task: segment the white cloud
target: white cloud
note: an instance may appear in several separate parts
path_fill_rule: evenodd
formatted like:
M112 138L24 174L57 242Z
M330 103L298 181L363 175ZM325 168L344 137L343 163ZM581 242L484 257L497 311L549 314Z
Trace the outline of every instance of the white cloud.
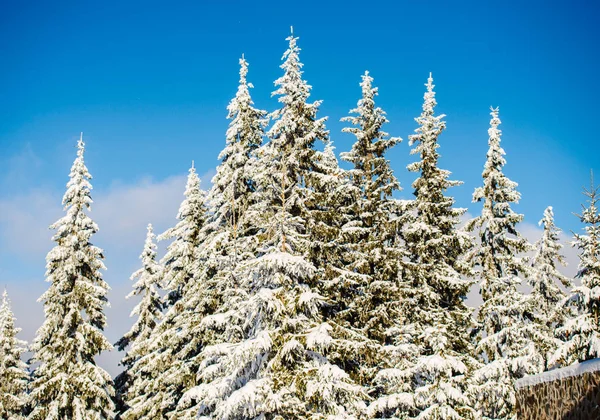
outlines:
M39 174L39 170L43 167L43 162L33 150L31 143L24 143L22 149L17 153L5 159L0 159L4 170L2 175L1 186L8 190L13 190L22 185L30 183L35 180L39 183L39 179L35 179Z
M34 190L25 194L0 201L0 248L3 252L16 256L23 261L30 261L34 259L38 259L40 254L47 252L51 246L49 241L52 235L47 227L61 215L61 196L44 190Z

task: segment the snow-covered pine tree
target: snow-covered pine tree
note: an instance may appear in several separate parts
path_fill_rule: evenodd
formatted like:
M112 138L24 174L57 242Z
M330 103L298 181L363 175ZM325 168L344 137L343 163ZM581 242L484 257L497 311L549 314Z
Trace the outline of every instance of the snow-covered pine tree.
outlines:
M354 219L345 225L344 229L351 238L351 244L356 258L351 267L355 271L365 275L366 283L361 286L360 298L356 308L360 312L355 314L357 324L363 326L364 331L369 337L384 343L389 340L388 329L397 317L392 314L397 306L397 261L400 257L392 247L397 231L393 216L398 213L397 202L392 199L392 192L400 190L400 186L384 154L402 139L398 137L390 137L382 128L387 121L384 111L375 105L375 97L378 93L378 89L372 86L373 78L366 71L361 81L362 96L357 105L351 112L358 115L343 118L342 121L350 122L354 127L346 127L341 131L353 134L357 138L350 152L342 153L340 158L353 164L353 168L348 171L352 185L358 192Z
M358 275L348 267L351 261L348 257L351 255L342 234L341 229L344 224L348 223L350 214L349 209L354 205L356 198L345 172L339 165L333 144L330 140L326 145L323 152L317 152L316 170L312 174L313 188L311 192L313 205L308 209L309 215L307 219L308 225L309 245L308 258L320 272L322 292L330 298L332 304L327 310L332 316L334 312L342 310L341 306L347 304L351 296L346 294L357 285Z
M388 150L402 140L398 137L391 137L382 128L388 122L385 112L374 103L379 89L372 86L373 78L366 71L360 84L363 93L356 107L350 111L354 116L344 117L342 121L351 123L353 127L346 127L341 131L353 134L357 138L350 151L341 154L342 159L354 165L347 173L350 182L349 189L354 195L352 206L348 209L345 222L341 230L345 248L351 249L347 268L358 275L354 293L344 298L352 301L340 314L340 322L345 321L358 333L367 337L371 341L363 349L362 360L357 360L359 371L354 373L362 384L370 388L377 401L372 407L385 405L389 411L389 400L385 396L384 387L372 383L374 376L383 368L390 367L389 361L393 358L388 352L398 356L397 338L402 322L398 277L398 262L403 256L396 240L400 225L399 221L404 216L402 202L392 198L393 192L401 189L385 155Z
M297 45L297 38L292 35L285 40L289 41L289 47L283 56L284 63L280 67L284 70L284 74L274 82L277 88L271 96L279 96L278 101L283 105L269 116L274 122L267 134L272 143L278 146L271 148L277 152L289 154L286 170L290 172L290 179L297 179L302 189L298 192L302 194L298 203L294 203L296 211L300 211L305 201L310 199L312 176L320 155L315 148L317 140L328 144L328 132L325 126L326 117L317 118L319 107L322 101L308 102L310 95L311 86L302 78L303 73L302 69L303 65L299 59L300 49Z
M578 217L584 225L585 234L576 234L572 245L580 251L577 278L581 279L581 285L574 287L565 304L572 311L570 317L557 332L562 342L557 351L551 359L550 363L565 366L573 363L600 357L600 323L599 319L600 311L600 210L598 206L600 199L599 187L595 187L592 176L590 189L584 189L583 193L588 199L588 206L582 205L583 211Z
M253 178L253 173L256 162L256 152L262 143L267 122L266 111L255 108L249 91L254 86L247 81L248 63L243 56L239 61L240 67L239 73L240 77L237 93L228 106L228 114L227 118L231 121L226 134L226 145L219 155L221 162L212 181L213 185L208 197L211 208L211 217L207 224L207 229L213 236L218 235L217 241L223 255L228 260L226 264L230 266L229 271L235 266L240 253L253 251L246 249L248 244L242 244L238 239L248 236L253 237L247 231L249 227L243 216L251 202L252 196L256 189L256 182Z
M89 181L91 177L84 163L84 143L81 137L78 143L77 157L72 166L66 192L62 201L67 214L50 227L57 231L53 238L57 245L47 254L46 277L51 286L38 300L44 303L45 319L33 343L33 363L40 363L34 373L30 396L31 413L29 419L106 419L112 417L114 388L110 375L96 364L94 358L102 352L113 348L102 332L106 322L104 308L107 304L106 295L109 287L102 278L100 270L104 269L102 250L92 245L89 240L99 229L87 214L92 202L90 191L92 187Z
M259 246L257 256L239 265L240 287L249 293L248 299L236 301L228 311L205 318L205 322L226 326L232 335L241 335L241 340L231 343L224 342L206 347L202 352L203 363L199 370L201 383L183 397L197 401L202 418L234 419L283 418L306 419L337 415L341 418L359 417L364 408L362 388L354 384L343 370L328 361L326 355L332 341L333 327L323 322L322 311L326 299L317 292L318 270L307 258L309 237L306 217L313 192L309 187L315 181L310 177L323 157L312 147L317 139L327 140L323 119L315 119L319 103L307 104L310 87L302 79L296 37L289 36L289 50L284 55L284 76L276 81L276 92L283 107L273 114L276 121L269 134L270 142L261 148L255 174L258 187L255 200L246 213L258 232Z
M560 234L561 230L555 225L554 218L553 208L550 206L545 209L543 217L538 224L543 227L543 231L541 239L535 245L537 251L533 259L533 273L529 280L532 287L531 297L540 305L540 310L546 319L552 320L556 304L564 298L565 294L558 286L559 283L566 287L572 287L572 280L559 271L557 264L566 265L565 257L560 253L563 246L560 241Z
M467 223L466 229L470 231L478 230L479 244L469 253L468 260L475 267L483 302L479 309L475 353L483 365L473 373L473 381L470 391L474 406L482 417L488 419L505 419L514 417L515 399L514 380L526 374L540 373L544 365L544 358L538 345L545 338L537 334L536 319L530 307L530 301L517 289L522 277L529 277L528 259L519 255L533 248L517 230L518 223L522 221L523 215L515 213L510 204L519 202L520 196L516 189L517 185L502 172L506 161L504 157L505 153L500 144L501 138L500 121L497 108L492 108L489 134L487 158L482 175L484 185L475 189L472 202L481 202L483 206L482 213Z
M365 276L353 269L352 265L355 260L354 250L348 246L350 237L342 228L355 218L355 207L358 195L345 171L339 167L331 140L322 153L318 151L318 160L315 170L312 174L312 199L308 207L307 226L308 249L307 260L315 267L318 280L315 284L317 292L324 297L322 309L323 325L327 325L328 335L328 344L325 355L330 363L334 364L345 372L353 382L363 387L365 399L368 390L365 386L365 372L372 373L373 360L377 354L377 343L367 337L364 326L354 317L358 312L355 308L358 295ZM355 397L357 401L361 398L358 393ZM357 412L365 414L362 409Z
M204 240L203 228L206 221L206 194L200 187L200 180L192 163L188 176L185 193L177 217L179 221L176 225L158 237L159 240L174 239L167 247L167 252L161 260L163 267L163 286L168 292L167 299L168 309L160 323L153 330L149 338L130 350L129 354L135 358L140 357L129 372L136 380L129 389L128 408L122 415L123 420L154 418L166 418L168 413L174 410L185 386L179 379L179 373L184 371L187 361L179 359L176 354L189 337L187 328L190 324L183 321L186 315L186 300L190 292L197 286L195 277L200 268L199 249Z
M175 226L158 236L158 241L173 240L168 246L166 253L160 262L164 267L164 286L168 293L166 306L175 306L190 285L197 269L197 249L203 238L202 230L206 221L207 212L206 207L206 194L200 187L200 179L197 175L193 161L187 179L186 189L184 193L185 198L181 203L177 217L179 221Z
M230 124L226 136L226 144L219 156L221 162L212 181L213 185L208 195L209 215L202 232L204 238L197 257L201 263L191 286L183 297L184 309L178 317L179 333L174 339L179 340L172 345L174 358L185 363L169 366L161 376L170 376L173 384L177 384L178 394L173 398L178 401L183 393L197 384L201 359L198 355L206 345L239 340L240 335L229 336L223 327L217 323L201 322L205 316L229 311L234 303L247 297L236 276L237 267L240 262L254 257L256 248L255 228L245 214L256 190L256 183L253 178L256 162L256 149L261 145L264 132L266 112L254 107L249 90L252 86L247 80L248 64L243 57L240 61L240 79L237 93L228 106ZM199 409L194 400L188 399L175 407L168 415L176 419L195 418Z
M413 184L415 198L413 204L412 219L402 231L409 257L403 263L405 276L402 280L402 290L407 320L404 330L412 344L416 345L418 354L413 360L410 369L383 370L379 375L381 382L387 384L387 392L396 391L392 396L393 410L386 414L390 417L401 415L403 408L409 415L418 415L419 419L448 419L469 418L472 414L472 403L466 395L466 374L475 362L470 355L469 327L471 323L471 311L464 303L471 281L464 277L471 272L463 257L472 245L471 237L457 228L466 209L454 208L454 198L445 195L446 190L462 182L448 180L450 172L439 168L438 137L445 128L444 115L435 115L436 102L432 75L427 80L422 113L416 120L419 126L409 138L410 145L415 145L410 154L418 154L420 160L409 165L408 170L420 174Z
M560 242L560 230L555 224L553 210L551 206L545 209L543 218L538 222L543 228L542 238L535 244L537 251L533 259L532 268L532 273L529 279L529 283L532 287L532 291L527 297L531 302L530 306L536 315L539 326L537 344L544 359L544 370L548 369L548 358L556 351L557 343L553 341L555 328L564 324L566 314L564 308L557 304L565 298L565 294L557 284L561 283L564 287L572 287L572 280L560 272L557 266L559 264L566 266L565 257L560 253L563 246Z
M237 93L228 106L228 118L230 122L226 135L226 145L219 155L221 161L212 180L213 185L207 197L209 205L209 216L204 231L206 238L203 245L201 258L205 263L199 275L199 283L201 289L192 294L189 309L203 308L204 314L217 312L223 303L227 311L228 301L241 291L237 286L234 274L239 262L254 257L256 248L256 231L252 222L245 217L246 211L252 202L257 187L254 174L257 160L256 153L262 143L267 122L266 111L255 108L249 91L254 86L247 81L248 64L243 56L239 61L240 67ZM194 344L195 352L200 350L199 344Z
M25 413L27 402L27 387L29 380L29 374L27 370L27 365L21 359L22 354L26 351L26 343L17 338L17 334L22 330L15 327L15 318L10 306L10 302L6 289L2 297L2 301L0 305L0 418L17 420L26 418Z
M117 413L123 413L129 406L128 401L134 398L129 393L129 389L135 381L142 381L142 379L130 374L138 359L144 356L147 349L146 341L150 338L152 332L162 317L163 302L159 292L162 275L162 266L156 261L157 251L156 253L155 235L151 224L148 224L146 238L143 250L140 256L142 267L131 275L131 280L136 280L132 291L126 298L140 296L141 300L131 312L131 316L137 315L137 319L131 329L120 338L115 345L120 352L130 349L120 361L125 370L115 378L115 385L117 393L116 406Z

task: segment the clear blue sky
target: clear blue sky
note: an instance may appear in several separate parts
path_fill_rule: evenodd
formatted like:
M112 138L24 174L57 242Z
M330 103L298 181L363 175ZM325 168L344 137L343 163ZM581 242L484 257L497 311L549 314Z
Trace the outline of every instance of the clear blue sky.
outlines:
M341 134L339 119L356 103L360 74L369 68L380 90L380 103L389 114L389 131L406 139L390 155L403 186L408 187L413 177L403 171L409 152L406 137L414 129L426 76L432 70L437 87L440 111L448 114L448 132L441 138L443 164L467 185L454 193L464 206L478 181L485 152L489 105L500 106L509 164L505 171L521 185L522 207L528 218L537 219L546 204L555 204L559 222L569 229L577 226L569 213L577 209L579 191L591 167L598 167L597 112L599 56L596 2L509 1L501 2L461 1L305 2L141 2L135 1L6 2L0 20L0 130L1 166L28 145L42 163L26 177L27 187L63 183L72 157L71 144L79 131L85 131L89 144L89 162L98 188L119 180L130 180L150 175L158 179L184 171L192 157L200 168L214 167L224 138L226 106L236 89L238 57L244 52L251 65L249 77L256 87L253 92L257 105L272 111L277 103L270 98L290 24L296 27L307 79L314 86L313 99L323 99L322 115L330 116L329 128L339 151L349 149L352 137ZM24 187L4 182L0 194L10 194Z
M447 133L442 134L440 163L465 185L452 190L460 205L476 214L480 208L469 203L473 189L479 185L486 150L490 106L499 106L507 154L506 174L518 184L523 198L516 210L525 213L527 222L536 223L547 205L554 205L559 227L578 230L581 226L570 213L579 210L581 186L588 185L590 169L595 169L600 183L597 98L600 96L597 1L321 1L286 2L196 1L124 1L5 2L0 15L0 280L43 279L43 258L52 245L45 230L45 244L37 248L33 243L16 250L11 241L29 234L18 227L23 215L6 213L20 205L30 218L46 227L60 214L35 213L40 206L59 205L79 132L83 130L88 146L86 160L94 178L96 207L120 186L170 184L165 180L185 174L192 158L202 174L215 167L227 124L225 108L237 89L238 59L243 52L250 64L249 78L256 86L252 93L257 106L272 111L278 103L270 97L291 24L299 38L306 79L314 87L312 98L323 100L321 116L329 116L328 127L338 152L350 149L354 137L342 133L340 120L358 100L360 75L368 68L380 89L379 103L387 112L391 122L386 129L405 140L388 155L408 196L414 175L404 169L412 160L406 138L414 129L429 71L433 72L440 112L447 114ZM97 244L106 248L108 268L122 280L135 268L144 235L144 219L135 231L135 245L120 248L100 235ZM184 185L176 183L174 204L167 207L172 221ZM105 211L101 230L110 231L117 214ZM110 254L128 255L128 262L110 261ZM30 245L35 259L27 259L24 254ZM128 207L134 218L139 208Z

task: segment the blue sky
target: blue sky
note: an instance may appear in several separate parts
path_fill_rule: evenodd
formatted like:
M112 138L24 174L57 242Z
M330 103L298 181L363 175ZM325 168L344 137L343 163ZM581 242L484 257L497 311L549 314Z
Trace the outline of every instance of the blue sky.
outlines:
M600 174L599 142L596 134L599 62L597 47L600 31L595 22L599 7L592 1L527 1L483 2L479 1L301 2L139 2L7 2L0 19L0 169L0 281L8 285L28 339L38 326L41 309L35 300L43 290L44 256L52 245L47 226L60 216L60 201L80 130L87 143L86 161L93 175L95 206L92 214L101 226L96 243L107 251L107 279L113 287L112 341L128 323L116 320L129 285L127 278L137 265L147 222L155 222L159 231L172 225L184 184L184 176L193 158L207 185L224 142L226 107L237 88L239 58L243 52L250 64L249 78L255 86L252 93L257 106L272 111L278 104L271 95L291 24L299 40L306 78L313 87L312 98L323 100L321 116L329 116L328 127L338 152L350 149L354 137L339 132L344 125L339 121L358 100L360 75L368 69L380 90L379 103L391 119L386 131L405 140L388 154L407 197L414 177L404 169L413 159L406 137L417 127L413 119L419 114L427 75L433 71L440 112L447 114L447 130L440 139L441 165L465 184L451 191L460 205L477 214L479 207L469 203L473 189L479 185L486 150L490 105L499 106L508 163L504 172L518 184L523 199L516 209L525 214L529 227L540 219L545 206L554 205L558 225L567 231L581 228L574 215L582 202L581 187L589 182L590 168Z

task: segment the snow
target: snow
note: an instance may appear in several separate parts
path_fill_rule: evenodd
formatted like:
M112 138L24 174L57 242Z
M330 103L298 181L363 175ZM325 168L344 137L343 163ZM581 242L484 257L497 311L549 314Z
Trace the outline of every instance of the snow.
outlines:
M519 389L532 386L539 384L563 379L581 375L585 373L591 373L600 371L600 358L595 359L573 364L567 367L554 369L537 375L530 375L520 379L515 382L515 388Z

